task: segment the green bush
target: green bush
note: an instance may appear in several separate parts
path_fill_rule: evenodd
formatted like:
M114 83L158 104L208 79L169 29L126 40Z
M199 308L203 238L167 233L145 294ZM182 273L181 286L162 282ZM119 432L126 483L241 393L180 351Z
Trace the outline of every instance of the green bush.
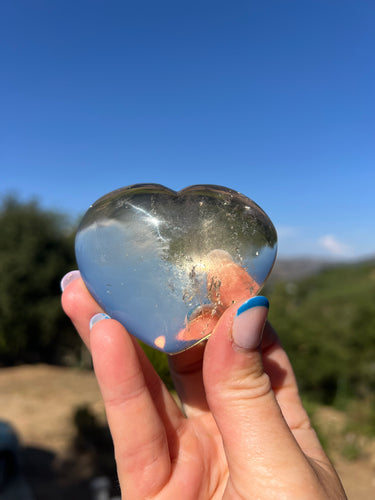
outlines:
M62 276L74 266L73 236L61 214L45 211L35 201L24 203L19 202L13 197L7 197L2 203L0 212L0 364L9 364L35 361L60 362L66 352L76 349L78 344L68 321L61 310L59 282Z

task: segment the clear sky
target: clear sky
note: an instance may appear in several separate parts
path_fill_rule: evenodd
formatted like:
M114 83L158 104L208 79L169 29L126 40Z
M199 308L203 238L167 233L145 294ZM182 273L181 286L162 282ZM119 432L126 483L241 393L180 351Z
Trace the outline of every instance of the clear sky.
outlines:
M375 0L1 0L0 11L0 196L13 191L24 201L36 196L43 206L79 216L100 196L116 188L136 183L156 182L177 190L192 184L219 184L238 190L256 201L271 217L279 233L279 256L309 255L339 258L356 258L375 254Z

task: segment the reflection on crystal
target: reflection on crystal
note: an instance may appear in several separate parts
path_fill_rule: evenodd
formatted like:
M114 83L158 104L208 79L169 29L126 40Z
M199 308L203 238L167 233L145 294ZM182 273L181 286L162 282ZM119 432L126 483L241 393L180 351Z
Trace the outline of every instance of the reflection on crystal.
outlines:
M276 232L269 218L254 202L237 192L219 186L192 186L177 193L160 185L148 184L131 186L110 193L97 201L84 216L76 237L76 257L82 276L91 294L108 314L122 323L129 332L144 342L162 351L175 353L186 349L209 336L222 312L234 302L241 302L258 293L270 273L276 256L277 244Z

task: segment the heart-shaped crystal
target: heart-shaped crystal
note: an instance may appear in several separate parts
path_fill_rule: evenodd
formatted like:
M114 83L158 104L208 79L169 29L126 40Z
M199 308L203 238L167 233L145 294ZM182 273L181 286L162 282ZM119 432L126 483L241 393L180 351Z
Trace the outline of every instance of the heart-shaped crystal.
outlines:
M224 187L209 185L195 185L176 192L157 184L138 184L114 191L101 198L91 206L83 218L76 236L76 257L81 274L90 293L108 314L122 323L130 333L142 341L162 351L173 354L185 350L208 336L224 310L234 302L243 301L259 292L270 272L276 258L277 236L273 224L261 208L244 195Z

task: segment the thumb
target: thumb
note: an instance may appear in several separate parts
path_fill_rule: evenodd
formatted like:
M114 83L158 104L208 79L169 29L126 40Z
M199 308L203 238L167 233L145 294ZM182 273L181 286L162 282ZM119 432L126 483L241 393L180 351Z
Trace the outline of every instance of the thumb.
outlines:
M221 434L230 474L231 482L238 494L244 493L241 488L246 487L245 493L249 494L249 488L256 488L257 481L264 483L265 475L284 470L286 458L301 460L302 452L295 440L284 419L272 389L269 376L264 372L261 349L262 335L268 312L268 300L264 297L258 296L250 299L236 310L232 307L226 311L218 323L213 334L207 343L203 369L204 382L208 404Z

